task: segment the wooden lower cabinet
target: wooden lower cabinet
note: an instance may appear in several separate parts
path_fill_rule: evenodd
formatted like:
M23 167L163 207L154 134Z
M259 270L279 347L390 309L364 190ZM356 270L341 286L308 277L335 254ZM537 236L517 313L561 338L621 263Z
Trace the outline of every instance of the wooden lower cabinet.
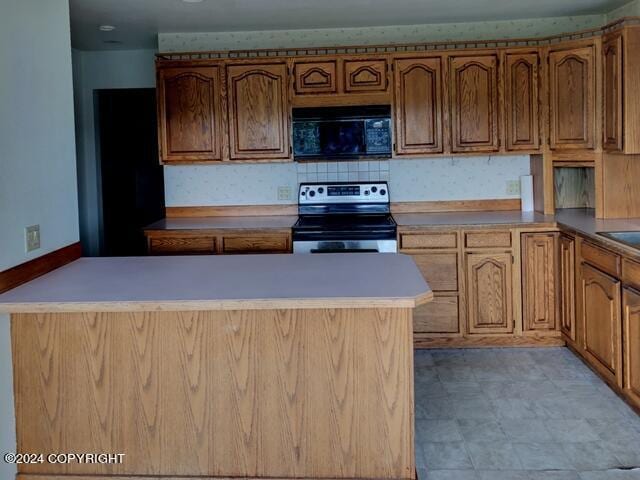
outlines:
M576 329L576 323L575 304L576 300L575 289L575 239L569 235L562 234L559 238L558 245L559 267L559 275L560 291L558 297L559 316L561 332L569 339L574 342L577 340Z
M292 253L292 242L290 232L263 233L255 231L246 233L241 231L223 232L199 233L194 231L190 232L165 231L157 232L147 232L148 255L196 255L221 254Z
M217 251L215 237L200 236L196 237L192 236L165 236L161 237L148 239L148 252L153 255L200 255L215 254Z
M468 311L468 329L471 334L484 333L489 334L513 332L514 324L512 305L512 291L513 287L512 266L512 253L466 253L466 262Z
M623 347L624 353L623 365L624 377L624 391L628 398L636 407L640 408L640 292L629 288L624 288L623 295L623 333L624 343Z
M581 289L584 354L588 361L612 384L622 387L622 353L621 320L620 316L621 308L621 282L584 262L581 266Z
M555 330L557 326L557 294L556 253L557 233L527 233L522 235L522 272L523 294L523 327L525 331Z
M459 319L459 302L457 294L440 294L436 293L434 299L430 302L416 308L413 314L414 334L456 334L460 332Z

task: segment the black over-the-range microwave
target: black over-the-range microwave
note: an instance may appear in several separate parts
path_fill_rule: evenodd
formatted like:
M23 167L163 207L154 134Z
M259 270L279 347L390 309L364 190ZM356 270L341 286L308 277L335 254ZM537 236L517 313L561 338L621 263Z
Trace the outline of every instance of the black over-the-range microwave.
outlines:
M373 158L390 158L392 150L391 118L391 110L389 105L376 106L300 108L293 108L293 146L294 160L299 161L322 160L347 160Z

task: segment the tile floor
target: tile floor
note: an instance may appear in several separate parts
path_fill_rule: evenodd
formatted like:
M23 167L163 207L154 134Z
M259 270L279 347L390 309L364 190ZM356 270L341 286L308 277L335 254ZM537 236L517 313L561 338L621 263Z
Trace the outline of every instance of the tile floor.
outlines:
M416 458L419 480L640 480L640 418L570 351L564 348L538 349L484 349L415 351L416 435Z

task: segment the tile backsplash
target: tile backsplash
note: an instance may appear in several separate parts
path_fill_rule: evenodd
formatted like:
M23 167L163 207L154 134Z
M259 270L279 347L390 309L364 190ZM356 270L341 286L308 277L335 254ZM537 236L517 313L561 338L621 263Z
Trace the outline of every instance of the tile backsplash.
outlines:
M317 162L313 162L297 163L296 169L298 183L311 182L331 182L364 181L389 181L390 177L390 169L389 160L363 161Z

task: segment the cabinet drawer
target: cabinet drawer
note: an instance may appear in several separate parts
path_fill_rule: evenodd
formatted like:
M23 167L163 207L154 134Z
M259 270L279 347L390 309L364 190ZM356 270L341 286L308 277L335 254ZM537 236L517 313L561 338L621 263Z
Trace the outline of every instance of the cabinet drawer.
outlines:
M417 307L414 311L413 317L414 333L459 333L459 325L458 300L457 296L436 296L431 302Z
M402 233L400 239L400 249L424 249L447 248L457 248L457 236L456 232L438 232L436 233Z
M596 267L605 272L617 277L620 277L621 272L620 261L620 257L617 255L592 244L587 242L583 242L581 248L581 254L582 260Z
M153 255L188 255L211 254L216 253L216 237L177 237L161 237L149 239L149 253Z
M288 253L290 250L290 240L288 236L250 236L224 237L222 251L226 254L275 253Z
M425 254L413 255L414 260L433 291L456 291L458 288L458 273L457 254L453 253L434 253L430 254Z
M494 248L503 247L511 247L512 243L511 232L507 231L491 231L487 232L465 232L465 248L496 247Z
M629 259L623 258L622 261L622 277L624 282L640 290L640 264Z

